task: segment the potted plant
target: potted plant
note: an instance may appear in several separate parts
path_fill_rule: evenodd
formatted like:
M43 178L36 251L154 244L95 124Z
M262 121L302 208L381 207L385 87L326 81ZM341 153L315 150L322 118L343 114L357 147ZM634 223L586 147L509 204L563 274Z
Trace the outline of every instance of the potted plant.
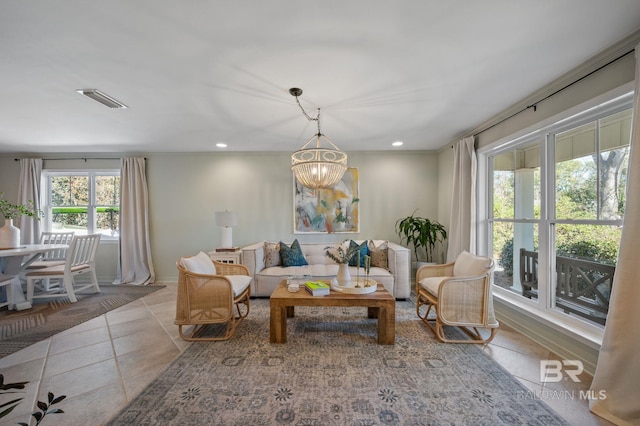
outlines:
M325 252L328 257L339 265L339 268L337 276L338 283L343 286L347 286L350 282L351 278L348 267L349 260L357 253L359 252L359 247L349 246L346 241L335 247L329 246L325 248Z
M417 209L409 216L404 218L398 219L395 225L396 232L400 237L402 241L406 241L407 245L413 245L414 253L417 261L434 262L435 247L437 242L444 243L447 237L447 232L444 226L437 221L415 216ZM419 250L422 246L425 250L426 257L422 260L419 254Z
M33 217L39 220L42 213L40 210L36 209L34 203L30 200L26 205L20 204L13 204L4 198L4 194L3 191L0 195L0 211L5 219L5 223L3 227L0 227L0 249L17 248L20 244L20 230L13 225L13 219L22 216L26 216Z

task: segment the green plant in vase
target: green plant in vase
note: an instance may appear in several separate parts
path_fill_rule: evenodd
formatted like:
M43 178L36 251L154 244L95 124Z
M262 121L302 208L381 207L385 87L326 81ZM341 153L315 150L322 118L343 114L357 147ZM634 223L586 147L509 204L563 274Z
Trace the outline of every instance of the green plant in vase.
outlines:
M34 202L30 200L25 204L15 204L10 202L4 198L4 192L0 192L0 212L5 217L4 226L0 227L0 249L6 249L15 248L20 246L20 229L13 225L13 219L23 216L28 216L38 220L42 214L40 210L36 208Z
M36 208L34 203L31 199L25 204L17 204L11 203L4 198L4 192L0 192L0 211L5 219L14 219L23 216L27 216L35 218L39 220L40 216L42 216L42 211Z

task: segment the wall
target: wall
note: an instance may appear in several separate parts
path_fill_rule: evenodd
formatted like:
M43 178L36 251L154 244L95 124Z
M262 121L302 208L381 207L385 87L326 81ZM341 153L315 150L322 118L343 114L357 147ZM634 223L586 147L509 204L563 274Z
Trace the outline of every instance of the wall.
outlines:
M293 234L293 186L289 152L146 153L149 190L151 246L157 281L178 279L175 263L180 256L196 254L199 250L210 251L219 245L221 234L214 221L214 212L226 209L238 212L238 224L233 230L233 245L242 246L263 240L292 242L297 237L303 242L318 241L323 242L338 241L348 238L367 239L376 238L400 242L394 230L396 219L410 215L417 208L420 215L434 218L438 217L438 153L422 151L349 152L349 167L359 167L360 179L360 234ZM0 191L5 191L10 199L16 199L20 165L12 159L16 156L2 156L0 160ZM103 243L98 254L99 279L104 282L112 281L116 275L117 245ZM103 160L77 160L67 161L45 161L44 168L64 168L117 167L118 162ZM55 157L47 153L44 158Z

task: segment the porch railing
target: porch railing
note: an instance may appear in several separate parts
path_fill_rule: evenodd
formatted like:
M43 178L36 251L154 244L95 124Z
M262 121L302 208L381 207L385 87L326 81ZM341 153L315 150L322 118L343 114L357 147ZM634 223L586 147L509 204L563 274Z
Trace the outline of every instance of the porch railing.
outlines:
M556 279L555 302L556 307L562 308L565 312L575 314L604 325L606 320L615 270L615 266L580 259L556 256ZM530 298L537 298L538 290L538 252L520 249L520 278L523 296Z

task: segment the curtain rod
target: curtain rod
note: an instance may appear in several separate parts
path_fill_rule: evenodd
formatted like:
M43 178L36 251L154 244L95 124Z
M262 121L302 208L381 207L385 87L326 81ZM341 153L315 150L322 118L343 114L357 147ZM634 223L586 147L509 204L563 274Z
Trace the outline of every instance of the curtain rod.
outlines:
M475 133L474 136L476 136L498 125L531 108L536 111L538 103L542 102L561 92L604 68L621 59L634 52L636 49L632 49L624 53L606 63L591 71L583 76L564 86L523 108L495 123Z
M126 157L98 157L94 158L80 157L77 157L73 158L40 158L44 161L61 160L83 160L85 163L89 160L120 160ZM21 159L19 158L14 158L14 161L18 161ZM144 157L143 157L145 161L148 158Z

